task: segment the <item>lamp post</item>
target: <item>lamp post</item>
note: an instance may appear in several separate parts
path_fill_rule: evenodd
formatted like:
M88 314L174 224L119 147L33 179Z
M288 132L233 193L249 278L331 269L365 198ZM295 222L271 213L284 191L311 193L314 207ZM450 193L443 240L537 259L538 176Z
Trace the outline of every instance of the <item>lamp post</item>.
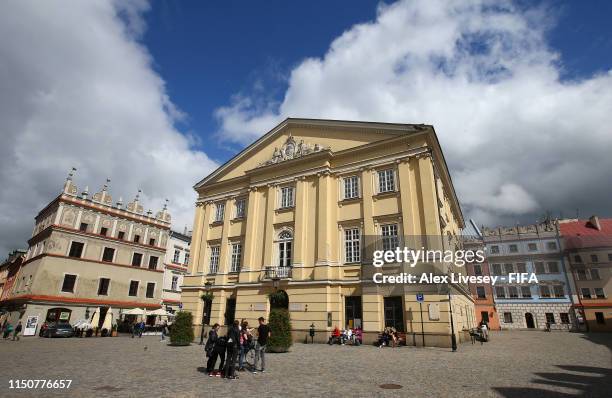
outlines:
M205 322L207 309L207 307L212 304L207 299L203 299L203 311L202 315L201 328L200 345L204 345L205 327ZM212 288L212 283L208 281L203 285L206 293L207 298Z
M452 352L456 352L457 348L457 344L454 327L453 314L451 296L451 287L449 283L448 289L449 289L448 293L449 305L450 316L451 328L451 344Z

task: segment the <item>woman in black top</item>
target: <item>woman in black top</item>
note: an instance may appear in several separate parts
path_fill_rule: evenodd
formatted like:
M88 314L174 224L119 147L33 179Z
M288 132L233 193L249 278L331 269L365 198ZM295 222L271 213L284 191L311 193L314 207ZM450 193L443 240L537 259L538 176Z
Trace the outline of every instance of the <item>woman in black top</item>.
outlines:
M232 326L228 329L227 338L227 357L225 373L225 377L229 379L236 379L237 377L235 374L235 367L240 339L239 321L235 320Z
M209 376L213 376L214 366L219 355L219 350L216 350L215 347L218 341L218 334L219 324L215 323L209 333L204 349L208 358L206 371L209 373ZM223 355L222 366L224 361L224 356Z

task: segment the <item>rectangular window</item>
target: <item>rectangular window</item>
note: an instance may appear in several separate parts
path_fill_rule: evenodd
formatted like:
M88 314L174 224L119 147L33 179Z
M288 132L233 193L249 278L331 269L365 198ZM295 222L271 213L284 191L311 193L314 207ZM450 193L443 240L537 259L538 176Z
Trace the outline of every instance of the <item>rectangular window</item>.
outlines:
M134 253L133 255L132 262L132 266L140 267L142 263L143 254L139 253Z
M545 313L546 321L547 323L551 324L555 324L555 320L554 313Z
M137 296L138 293L139 281L130 281L128 296Z
M345 263L356 263L360 262L360 229L356 228L344 230L345 246Z
M180 262L180 250L176 249L175 249L173 258L173 262L177 264L181 263Z
M359 180L358 176L352 176L344 178L344 199L351 199L359 197Z
M282 187L281 190L281 195L280 208L289 208L294 206L294 188L292 187Z
M382 170L378 172L379 186L379 193L383 193L395 191L395 175L393 169L385 169L387 170Z
M502 268L501 264L494 264L492 265L493 275L501 275L502 273Z
M158 269L157 268L159 258L156 256L149 256L149 261L148 268L152 270Z
M82 232L87 232L88 226L88 224L86 223L81 223L79 229Z
M73 293L77 277L76 275L69 274L65 274L61 290L62 292L66 292Z
M605 296L603 288L599 288L597 287L593 289L596 297L600 299L606 298L605 297Z
M517 263L517 272L522 273L526 273L526 264L524 263Z
M221 222L224 220L225 204L226 203L217 203L216 206L215 217L214 221L217 222Z
M125 236L125 232L123 231L119 231L118 234L117 238L121 240L123 240Z
M398 225L396 224L381 225L382 243L382 251L394 251L398 246Z
M517 253L518 251L518 246L515 244L510 244L509 247L509 252L512 253Z
M476 287L477 297L480 299L484 299L486 298L486 294L485 287L483 286L478 286Z
M553 251L553 250L557 250L557 243L553 241L549 241L551 242L547 242L547 249Z
M596 263L598 262L598 255L594 254L593 254L589 257L591 258L591 262Z
M241 243L235 243L231 245L231 257L230 272L239 272L241 267L241 263L242 245Z
M209 266L210 274L216 274L218 271L219 260L220 248L219 246L214 246L210 247L210 255Z
M516 286L509 286L508 289L508 294L510 298L518 298L518 290Z
M499 246L495 245L494 245L490 247L490 250L491 254L499 254Z
M108 229L104 227L103 226L100 230L100 235L105 236L107 236L108 233Z
M554 285L553 287L553 291L556 298L561 298L565 297L564 285Z
M115 249L113 248L105 247L103 251L102 261L107 262L113 262L115 251Z
M108 295L108 292L110 283L110 279L108 278L100 278L99 280L98 293L96 294L101 295Z
M557 262L547 262L548 272L549 273L559 273L559 267Z
M577 263L582 263L582 259L580 255L575 255L574 258L574 262Z
M540 297L545 298L550 298L551 296L549 287L545 285L541 285L540 288Z
M155 246L155 240L154 238L150 238L149 241L149 245L151 246Z
M175 275L173 277L172 275L171 290L176 291L178 290L178 281L179 277Z
M537 251L537 244L535 243L529 243L528 245L528 249L530 252L534 252Z
M531 289L529 286L521 286L521 296L524 298L532 298Z
M509 274L514 272L514 269L513 264L504 264L504 272L505 274Z
M155 287L155 283L151 282L149 282L148 284L147 282L146 293L146 298L154 298Z
M84 247L84 243L78 242L72 242L69 253L69 257L80 258L82 257Z
M136 234L135 236L134 234L133 242L136 243L140 243L140 235Z
M594 280L598 280L600 279L600 275L599 270L598 268L591 268L589 271L591 279Z
M608 253L608 261L612 261L612 253Z
M597 324L605 324L604 312L595 312L595 315Z
M188 265L190 256L189 253L185 253L184 260L183 264L186 265Z
M504 315L504 323L513 323L512 314L511 312L504 312L503 317Z
M236 213L235 214L235 218L243 218L245 217L246 207L246 200L243 198L235 200L235 209Z
M506 296L504 287L496 287L495 290L496 297L501 298L505 298Z
M545 269L544 264L543 262L536 262L535 265L535 270L537 274L543 274L545 273Z
M474 275L479 276L483 275L482 274L482 266L479 264L474 264Z
M579 280L587 280L587 276L586 271L585 269L577 269L576 272L576 278Z
M590 288L581 288L581 293L583 298L590 299L591 297L591 295Z
M569 314L567 313L560 313L560 320L562 324L569 324L570 322Z

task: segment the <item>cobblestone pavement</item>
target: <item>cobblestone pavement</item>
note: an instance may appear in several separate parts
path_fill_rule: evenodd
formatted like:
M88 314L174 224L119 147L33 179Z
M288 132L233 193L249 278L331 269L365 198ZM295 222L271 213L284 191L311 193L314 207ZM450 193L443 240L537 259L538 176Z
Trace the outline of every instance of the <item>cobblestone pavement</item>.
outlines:
M2 370L0 397L57 396L177 397L282 396L298 397L332 396L341 397L403 396L426 397L465 396L538 397L579 396L612 396L612 334L595 334L587 335L562 332L513 332L492 333L492 341L483 345L462 344L456 353L437 348L418 349L413 347L387 348L295 344L290 353L267 355L267 372L263 374L239 373L241 379L233 381L208 377L203 373L204 359L202 346L174 347L159 342L157 336L134 339L127 337L110 338L56 339L26 338L16 342L0 340L0 354ZM66 390L9 390L10 379L73 379L68 395ZM381 384L400 384L402 389L388 390L380 388Z

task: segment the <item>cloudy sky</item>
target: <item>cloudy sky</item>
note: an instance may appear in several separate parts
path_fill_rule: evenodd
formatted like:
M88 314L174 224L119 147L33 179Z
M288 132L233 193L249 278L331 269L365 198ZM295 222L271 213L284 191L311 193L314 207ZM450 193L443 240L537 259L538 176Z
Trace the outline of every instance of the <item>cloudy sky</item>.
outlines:
M286 116L433 124L438 132L465 214L481 225L532 221L548 211L566 216L611 215L612 149L612 54L612 40L605 16L612 11L608 2L593 2L584 7L558 1L527 2L449 1L418 0L383 3L369 1L307 2L225 2L221 5L159 1L148 2L63 1L59 2L5 1L0 7L0 251L26 246L35 214L58 193L69 168L77 167L76 184L96 192L110 176L111 193L128 201L142 188L145 207L157 211L168 197L177 231L192 223L193 184Z

